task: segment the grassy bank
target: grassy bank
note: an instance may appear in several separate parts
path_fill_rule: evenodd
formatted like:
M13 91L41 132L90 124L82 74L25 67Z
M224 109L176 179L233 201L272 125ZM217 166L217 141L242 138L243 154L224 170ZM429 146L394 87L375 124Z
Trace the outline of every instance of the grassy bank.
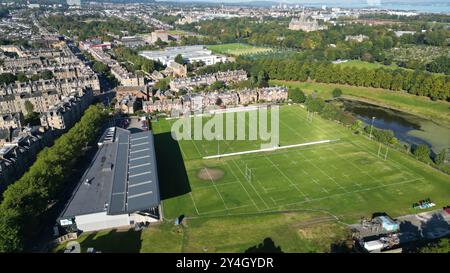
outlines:
M271 84L282 85L290 87L297 87L305 91L305 93L312 93L315 89L322 98L332 98L332 90L335 88L339 88L343 91L343 95L346 97L363 101L398 110L403 111L423 117L444 125L450 126L450 103L443 101L433 101L426 97L415 96L401 92L387 90L383 89L362 87L357 87L335 84L331 84L308 82L298 82L278 80L271 80Z

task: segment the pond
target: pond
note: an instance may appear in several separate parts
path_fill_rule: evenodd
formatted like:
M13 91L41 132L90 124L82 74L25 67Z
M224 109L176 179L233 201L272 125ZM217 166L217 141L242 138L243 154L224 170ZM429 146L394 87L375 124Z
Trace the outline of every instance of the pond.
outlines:
M432 149L434 153L438 153L444 148L448 150L450 146L450 128L437 124L434 122L411 114L371 104L354 100L340 99L341 102L343 102L345 110L351 113L357 118L369 125L372 123L372 118L374 117L373 123L376 128L392 130L397 138L402 142L411 145L425 144Z

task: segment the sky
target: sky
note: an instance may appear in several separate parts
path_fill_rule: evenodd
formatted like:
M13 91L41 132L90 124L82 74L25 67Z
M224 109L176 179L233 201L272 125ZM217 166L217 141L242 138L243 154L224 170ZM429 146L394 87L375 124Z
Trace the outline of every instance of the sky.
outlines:
M296 3L300 4L305 3L310 3L341 4L343 3L348 4L352 3L361 4L370 4L368 5L374 4L374 5L378 4L382 4L383 2L396 3L428 3L437 2L446 3L450 3L450 0L262 0L263 1L268 1L288 3ZM262 1L260 0L181 0L184 2L193 1L216 2L241 2L258 1ZM172 1L178 1L174 0Z

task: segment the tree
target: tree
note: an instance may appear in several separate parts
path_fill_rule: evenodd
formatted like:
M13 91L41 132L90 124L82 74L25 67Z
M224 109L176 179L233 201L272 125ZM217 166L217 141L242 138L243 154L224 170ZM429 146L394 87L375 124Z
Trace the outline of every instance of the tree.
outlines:
M155 43L155 45L157 45L159 47L163 47L168 45L169 44L163 41L162 41L159 37Z
M268 81L269 83L269 77L267 72L263 70L259 72L257 78L257 86L261 88L262 87L267 87L269 86Z
M352 124L351 128L353 131L358 132L361 130L363 123L361 120L357 120Z
M40 75L38 74L33 74L30 79L32 81L38 81L40 79Z
M447 151L444 147L444 150L443 148L439 154L438 153L435 159L435 163L438 165L440 165L444 163L446 158L446 153Z
M393 145L394 146L398 143L398 139L395 137L393 137L389 139L389 144Z
M450 74L450 58L444 55L437 58L427 65L427 70L433 72L437 73L441 73Z
M156 82L154 86L156 89L161 91L165 91L169 89L169 79L167 78L163 79L161 79L157 82Z
M209 88L209 89L213 91L216 90L222 90L226 88L226 86L224 82L222 81L216 81L210 85Z
M30 112L32 113L27 113L27 114L24 119L24 123L27 125L35 126L40 125L40 114L36 112Z
M335 88L332 92L332 96L335 98L337 98L341 96L342 94L342 90L339 88Z
M438 241L438 242L427 246L420 249L419 250L420 253L450 253L450 238L443 238Z
M45 70L41 72L41 78L45 80L48 80L53 78L54 77L53 73L49 70Z
M9 209L0 209L0 252L4 253L5 252L17 252L22 251L22 247L23 243L20 236L20 231L19 229L20 225L18 221L20 214L17 210Z
M34 109L34 108L33 104L29 101L27 99L24 104L26 112L28 113L26 114L30 114L33 113Z
M303 91L297 87L298 88L290 88L288 91L288 97L293 101L291 102L298 103L303 103L306 101L306 97Z
M107 65L103 63L98 61L94 61L93 68L93 70L97 73L106 73L109 69Z
M325 107L325 103L322 99L317 97L315 98L310 95L310 96L307 97L305 104L308 110L308 111L320 113L323 109Z
M24 74L26 73L20 72L17 74L17 79L18 81L24 83L22 82L26 82L28 81L28 77Z
M174 60L175 62L183 65L185 64L185 61L181 54L180 54L176 55L176 56Z
M429 146L423 145L425 144L421 144L417 146L413 153L418 160L428 163L430 159L430 151L428 147Z
M14 74L10 73L3 73L1 74L0 75L0 84L10 84L16 81L17 79L17 78Z

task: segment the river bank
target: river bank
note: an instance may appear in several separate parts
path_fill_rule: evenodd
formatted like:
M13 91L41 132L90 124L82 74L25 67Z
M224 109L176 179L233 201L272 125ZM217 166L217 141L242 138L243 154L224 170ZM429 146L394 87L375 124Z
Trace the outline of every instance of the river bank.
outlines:
M428 98L413 95L398 91L393 91L382 89L334 84L329 84L310 82L287 81L279 80L271 80L269 84L290 87L297 87L303 90L306 94L310 94L316 91L318 95L324 99L328 99L332 98L332 91L336 88L340 88L343 93L343 97L376 105L391 109L413 114L421 118L427 119L437 124L450 128L450 103L445 101L433 101Z

